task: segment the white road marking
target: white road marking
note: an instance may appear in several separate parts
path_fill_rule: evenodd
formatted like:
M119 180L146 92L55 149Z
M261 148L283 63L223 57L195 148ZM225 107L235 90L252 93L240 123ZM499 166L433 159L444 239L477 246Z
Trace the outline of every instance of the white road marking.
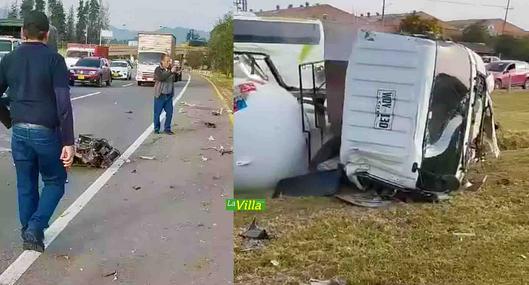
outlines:
M127 160L132 155L155 129L152 123L123 154L93 183L57 218L45 232L46 238L44 242L47 248L65 228L79 213L102 188ZM38 258L42 254L38 252L25 250L0 276L0 285L14 285L20 278ZM173 100L173 107L182 98L191 80L191 75L189 75L187 82L177 97ZM161 116L161 120L165 120L165 112Z
M71 97L71 101L72 101L88 97L98 95L102 93L100 92L95 92L93 93L92 93L76 97L72 98Z
M121 87L128 87L134 85L134 83L128 83L130 84L126 84Z

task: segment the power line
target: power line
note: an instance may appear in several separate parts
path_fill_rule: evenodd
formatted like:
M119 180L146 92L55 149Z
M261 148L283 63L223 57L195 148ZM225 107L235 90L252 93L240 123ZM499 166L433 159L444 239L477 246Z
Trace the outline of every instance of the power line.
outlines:
M499 8L512 10L515 8L509 6L509 7L502 6L500 5L484 4L480 4L465 2L458 1L444 0L427 0L431 2L452 4L456 5L475 6L481 6L486 7Z

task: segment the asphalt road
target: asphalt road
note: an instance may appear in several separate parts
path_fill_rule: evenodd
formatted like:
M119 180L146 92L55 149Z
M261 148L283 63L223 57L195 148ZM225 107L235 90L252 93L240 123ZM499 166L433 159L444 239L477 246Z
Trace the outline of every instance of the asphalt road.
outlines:
M182 100L202 107L197 109L176 104L173 122L176 135L171 137L151 134L114 176L73 220L16 284L105 284L110 279L103 276L110 271L119 271L119 284L229 284L232 275L231 238L232 216L223 210L223 199L232 195L231 155L220 156L217 152L201 149L222 144L230 148L231 140L228 116L213 116L210 112L222 106L210 85L198 75L194 74ZM135 81L115 81L111 87L73 87L71 92L76 134L88 134L109 139L110 143L123 152L152 124L152 87L137 86ZM22 252L19 234L17 211L15 173L9 149L9 132L0 128L0 273L10 266ZM61 215L105 170L75 167L70 173L65 196L53 219ZM138 160L138 154L155 155L159 158L154 161ZM179 94L186 83L187 74L183 81L175 84L175 94ZM207 128L203 121L213 121L218 125L216 129ZM159 263L168 259L173 262L160 267ZM142 185L139 191L130 190L136 185ZM208 140L208 136L216 136L216 141ZM93 283L94 278L102 279Z

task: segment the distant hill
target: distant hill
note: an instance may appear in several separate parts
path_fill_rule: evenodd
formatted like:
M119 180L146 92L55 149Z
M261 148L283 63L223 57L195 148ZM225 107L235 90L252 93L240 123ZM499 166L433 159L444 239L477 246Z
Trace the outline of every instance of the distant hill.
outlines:
M157 30L156 32L168 33L172 33L176 38L177 43L182 43L186 42L186 38L187 34L190 29L181 27L177 27L173 28L162 28ZM126 29L117 28L112 26L111 29L113 32L114 39L119 40L117 41L132 40L137 37L138 31L133 31ZM196 30L194 31L203 38L209 39L209 33L204 31Z

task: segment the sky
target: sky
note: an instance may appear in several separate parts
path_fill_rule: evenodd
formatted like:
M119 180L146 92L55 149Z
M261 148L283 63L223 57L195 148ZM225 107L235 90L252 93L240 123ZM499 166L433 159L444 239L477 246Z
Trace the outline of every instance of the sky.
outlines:
M203 30L209 32L220 18L231 9L233 0L102 0L110 7L111 25L120 28L126 28L130 30L154 30L158 29L162 26L171 28L176 26ZM77 7L79 0L62 0L67 11L71 5ZM11 0L0 0L0 3L5 2Z
M386 0L386 13L396 13L409 12L414 10L426 12L442 20L451 20L477 18L504 18L505 14L505 9L500 7L506 7L508 0ZM284 8L291 4L298 7L307 1L312 5L316 3L325 4L330 4L343 10L357 14L371 12L372 15L382 10L382 0L294 0L248 0L248 9L260 10L273 10L277 4ZM511 5L514 9L509 11L508 21L529 31L529 0L511 0ZM489 7L486 5L501 6L499 7Z

